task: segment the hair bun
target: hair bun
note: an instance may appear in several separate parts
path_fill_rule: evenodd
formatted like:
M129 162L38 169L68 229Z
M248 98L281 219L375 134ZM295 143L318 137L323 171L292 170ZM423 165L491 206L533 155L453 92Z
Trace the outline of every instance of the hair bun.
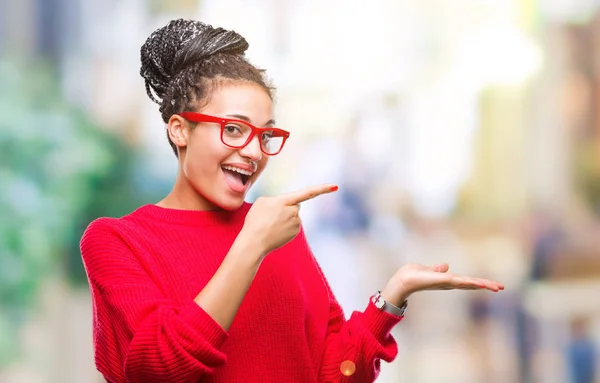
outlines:
M190 65L217 53L224 53L238 55L243 55L249 46L246 40L236 32L214 27L199 21L178 19L170 21L167 25L156 30L150 35L141 48L141 65L140 74L145 80L147 91L153 101L160 103L150 92L150 87L158 97L162 99L172 78L179 72Z

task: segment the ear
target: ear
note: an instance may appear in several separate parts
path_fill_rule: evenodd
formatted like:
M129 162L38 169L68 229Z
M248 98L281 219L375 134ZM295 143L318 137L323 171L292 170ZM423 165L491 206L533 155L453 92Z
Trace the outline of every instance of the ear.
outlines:
M188 142L189 125L185 119L180 116L176 115L172 115L169 120L167 125L168 133L169 137L174 144L179 148L186 147Z

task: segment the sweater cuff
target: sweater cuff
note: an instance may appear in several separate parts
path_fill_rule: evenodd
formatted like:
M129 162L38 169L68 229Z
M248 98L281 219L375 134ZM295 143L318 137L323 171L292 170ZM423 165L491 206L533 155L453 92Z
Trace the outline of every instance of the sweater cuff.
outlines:
M394 326L400 322L404 317L400 317L378 309L371 301L361 317L363 325L372 332L375 338L381 341L390 333Z
M180 313L182 320L201 334L205 340L217 349L221 349L225 341L229 338L229 334L205 311L197 304L193 301L191 301L182 307Z

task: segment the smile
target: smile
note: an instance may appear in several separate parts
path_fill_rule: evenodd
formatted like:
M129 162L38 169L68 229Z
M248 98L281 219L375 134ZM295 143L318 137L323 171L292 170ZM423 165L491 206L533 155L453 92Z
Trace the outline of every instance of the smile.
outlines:
M241 182L242 180L243 185L245 185L254 172L253 172L236 167L227 165L223 165L225 166L222 166L222 169L232 172L240 174Z
M247 183L249 179L254 173L254 172L237 167L228 165L224 165L220 167L232 176L238 178L241 182L241 183L244 187Z

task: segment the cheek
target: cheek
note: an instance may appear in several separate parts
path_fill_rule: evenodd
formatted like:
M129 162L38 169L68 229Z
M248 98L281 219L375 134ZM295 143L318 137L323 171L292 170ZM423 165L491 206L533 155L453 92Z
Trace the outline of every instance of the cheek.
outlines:
M183 165L183 172L190 182L197 187L206 188L211 186L215 181L215 177L220 174L220 163L228 156L228 151L220 145L214 145L204 142L193 142L188 147Z
M200 181L207 177L208 170L207 165L205 159L200 155L196 155L192 152L188 152L186 156L185 160L183 164L183 172L188 180L193 184L196 184Z

